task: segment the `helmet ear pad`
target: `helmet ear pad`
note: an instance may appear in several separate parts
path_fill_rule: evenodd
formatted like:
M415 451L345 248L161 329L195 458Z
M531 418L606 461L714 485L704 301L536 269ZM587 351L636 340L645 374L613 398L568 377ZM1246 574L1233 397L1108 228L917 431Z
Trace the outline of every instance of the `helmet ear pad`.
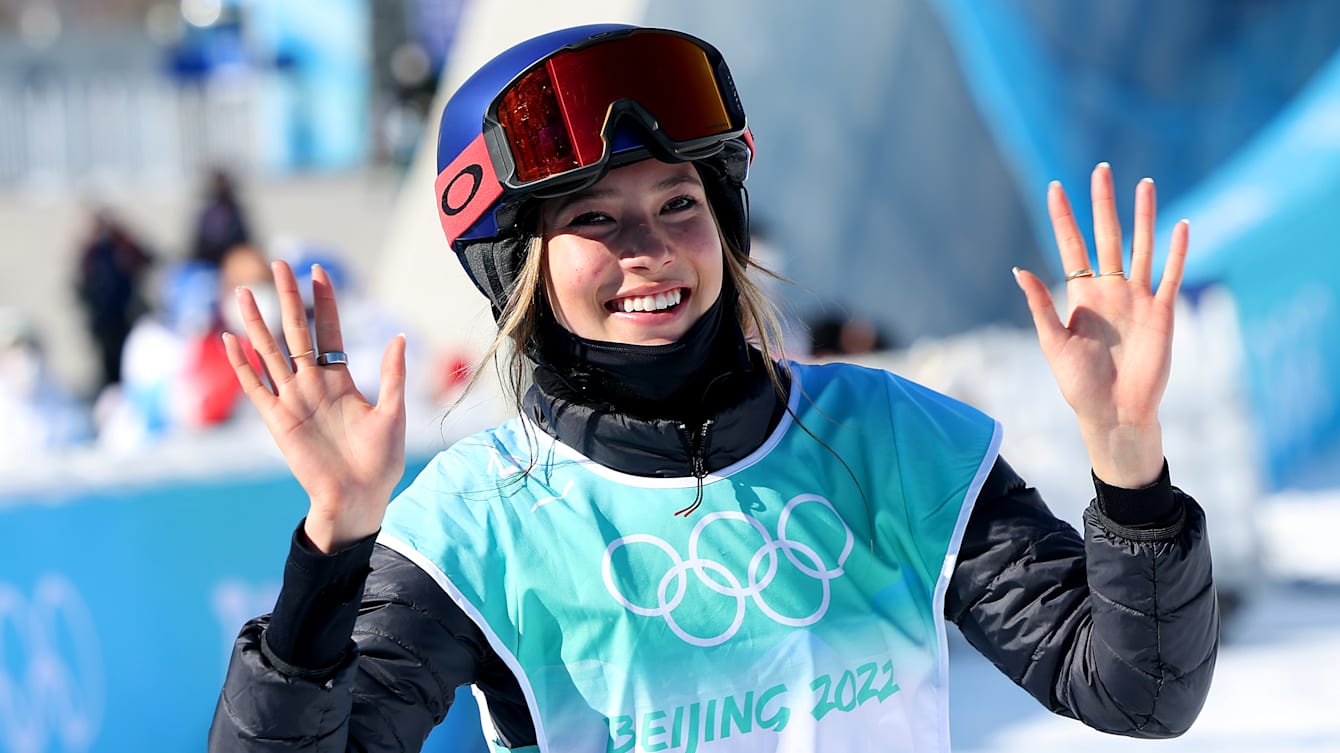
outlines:
M694 161L704 186L706 195L724 237L747 258L750 251L750 241L748 196L742 180L732 177L721 162L712 158Z
M495 321L499 320L522 269L533 236L526 233L515 233L488 239L457 243L458 256L475 285L489 299Z

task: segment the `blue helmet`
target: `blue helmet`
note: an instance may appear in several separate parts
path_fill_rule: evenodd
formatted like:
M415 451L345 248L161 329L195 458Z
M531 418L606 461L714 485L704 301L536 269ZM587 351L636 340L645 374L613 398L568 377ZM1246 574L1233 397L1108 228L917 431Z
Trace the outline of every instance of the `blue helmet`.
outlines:
M747 196L743 185L753 153L752 137L727 66L716 48L699 39L676 31L617 24L597 24L562 29L521 42L490 59L456 90L442 111L438 142L438 175L435 193L444 234L472 281L491 301L495 316L502 312L535 232L534 202L589 187L613 167L653 157L671 162L692 161L700 171L711 204L728 242L747 254L749 238Z

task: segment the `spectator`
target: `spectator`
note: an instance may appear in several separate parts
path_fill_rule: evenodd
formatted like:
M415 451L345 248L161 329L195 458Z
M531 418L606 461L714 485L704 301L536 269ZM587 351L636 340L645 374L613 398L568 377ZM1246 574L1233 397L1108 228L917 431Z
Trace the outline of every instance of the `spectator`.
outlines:
M140 290L144 277L154 258L107 209L94 211L91 236L81 250L75 285L77 294L85 312L88 329L96 344L100 370L98 389L120 381L122 353L126 339L135 321L147 308Z
M261 250L243 243L226 252L217 267L199 260L184 261L170 269L164 279L161 308L155 316L142 318L126 341L125 379L121 389L100 400L100 442L121 449L146 445L163 436L183 430L200 430L223 423L232 417L240 392L220 339L220 333L230 326L221 315L220 300L232 301L232 291L239 285L247 285L257 292L258 301L265 298L265 285L269 278L268 264ZM254 354L245 338L242 345L249 355Z
M16 309L0 306L0 425L5 428L0 434L0 462L32 457L39 453L78 444L92 438L92 425L86 406L52 379L48 371L40 336L32 321Z
M252 240L248 222L236 194L235 182L231 174L219 167L210 172L207 183L206 202L199 215L195 226L192 255L193 259L216 265L220 263L229 249Z
M885 349L889 346L886 339L873 322L860 316L846 316L826 315L814 322L810 328L810 349L812 358L821 359L837 356L858 354Z

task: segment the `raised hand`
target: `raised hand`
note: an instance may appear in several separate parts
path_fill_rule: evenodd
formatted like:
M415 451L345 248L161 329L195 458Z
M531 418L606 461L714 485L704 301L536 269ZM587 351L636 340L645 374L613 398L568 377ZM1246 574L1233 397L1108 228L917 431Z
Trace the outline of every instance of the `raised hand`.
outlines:
M370 404L357 389L345 364L318 365L318 356L344 350L334 291L327 273L318 266L312 269L315 344L294 273L285 262L275 261L272 270L280 303L283 335L292 359L281 349L261 315L250 290L239 287L236 299L247 333L260 358L266 380L253 369L235 335L223 334L226 351L242 388L263 419L298 482L309 495L310 506L303 530L320 551L329 553L378 531L392 492L405 471L405 344L403 335L392 338L383 355L377 404Z
M1016 280L1026 296L1042 350L1064 397L1076 414L1095 474L1109 484L1132 489L1154 482L1162 468L1163 454L1158 409L1170 374L1174 311L1188 246L1188 222L1177 222L1157 293L1151 291L1156 188L1148 177L1136 186L1130 277L1122 269L1123 247L1110 167L1102 162L1092 172L1091 191L1098 270L1090 269L1090 258L1064 190L1054 181L1048 188L1048 207L1066 281L1066 317L1062 322L1047 286L1031 272L1015 269Z

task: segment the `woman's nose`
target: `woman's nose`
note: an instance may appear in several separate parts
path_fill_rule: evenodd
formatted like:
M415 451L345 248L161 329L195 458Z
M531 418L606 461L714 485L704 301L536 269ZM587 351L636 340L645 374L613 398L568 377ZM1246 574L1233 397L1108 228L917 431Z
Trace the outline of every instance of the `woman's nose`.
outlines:
M621 255L625 262L639 267L656 268L663 266L673 258L673 248L664 230L653 221L642 221L630 225Z

